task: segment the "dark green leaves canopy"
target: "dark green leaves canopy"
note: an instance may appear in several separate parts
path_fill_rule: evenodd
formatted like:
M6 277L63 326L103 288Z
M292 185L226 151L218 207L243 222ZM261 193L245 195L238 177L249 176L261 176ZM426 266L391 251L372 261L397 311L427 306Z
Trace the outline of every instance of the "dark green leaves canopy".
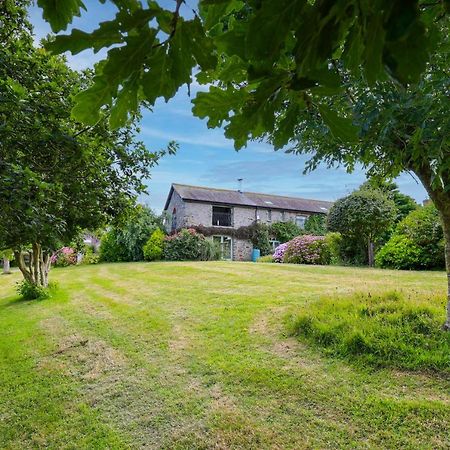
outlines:
M404 85L417 81L436 45L436 20L449 10L450 1L434 2L377 0L371 1L335 0L200 0L197 12L181 15L182 0L177 0L173 11L162 8L156 1L149 1L145 7L138 0L114 0L118 11L114 19L100 24L97 29L90 33L75 29L68 35L57 36L47 47L54 52L70 51L75 54L89 47L95 51L110 47L107 60L97 65L94 85L77 96L73 115L87 124L94 124L99 118L99 110L105 105L112 105L111 124L116 127L124 123L129 112L136 111L140 102L145 100L151 107L160 96L168 101L183 84L191 84L194 72L199 83L214 83L209 92L199 93L194 102L194 115L208 117L210 126L225 125L226 135L234 140L237 149L247 144L248 139L259 139L267 133L274 134L276 147L284 146L293 135L298 111L309 107L320 115L334 136L344 142L356 140L358 130L353 124L353 116L341 108L338 113L327 101L328 96L340 92L342 88L341 75L334 61L338 59L349 74L356 74L362 68L369 86L382 79L391 78ZM78 16L85 7L80 0L72 0L55 4L55 0L39 0L43 13L55 32L65 29L74 16Z

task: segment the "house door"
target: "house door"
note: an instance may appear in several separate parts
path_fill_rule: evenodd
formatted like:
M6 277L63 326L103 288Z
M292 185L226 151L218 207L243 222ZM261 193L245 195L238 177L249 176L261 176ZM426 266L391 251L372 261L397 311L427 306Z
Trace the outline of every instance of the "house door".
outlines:
M216 242L220 245L221 253L221 259L226 260L231 260L232 258L232 241L231 237L222 235L220 236L213 236L214 243L215 242Z

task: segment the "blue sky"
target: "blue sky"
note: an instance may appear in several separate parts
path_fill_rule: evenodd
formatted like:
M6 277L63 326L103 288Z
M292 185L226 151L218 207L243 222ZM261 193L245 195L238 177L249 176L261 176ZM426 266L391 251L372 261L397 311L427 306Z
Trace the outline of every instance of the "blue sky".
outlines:
M243 178L243 190L327 200L333 201L347 194L359 186L365 179L364 173L358 170L349 175L343 168L329 169L324 166L313 172L306 175L302 174L307 157L276 152L266 143L250 143L248 147L238 152L234 150L232 141L226 139L221 129L208 129L205 122L193 116L191 112L191 99L201 87L194 83L191 87L191 98L188 97L187 86L182 87L175 97L167 104L163 101L158 102L152 112L144 110L140 137L150 149L164 148L171 139L177 141L181 145L177 155L165 157L153 171L152 178L147 181L149 194L140 199L158 212L162 210L171 182L232 189L237 189L237 178ZM112 4L101 5L97 2L88 1L89 13L74 20L73 27L87 31L96 28L98 22L112 18L116 12ZM396 180L401 190L421 202L427 197L425 190L410 174L403 174ZM68 63L75 69L79 70L89 67L107 54L102 51L95 55L89 50L74 56L67 54ZM49 25L41 18L41 10L36 7L30 7L30 19L34 26L37 42L50 32ZM165 1L169 8L173 8L173 1ZM186 8L185 14L190 14Z

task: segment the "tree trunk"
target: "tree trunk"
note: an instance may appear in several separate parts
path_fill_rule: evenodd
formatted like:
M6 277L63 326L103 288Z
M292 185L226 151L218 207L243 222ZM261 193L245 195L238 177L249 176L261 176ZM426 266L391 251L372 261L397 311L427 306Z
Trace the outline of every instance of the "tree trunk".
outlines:
M3 274L10 274L10 262L9 258L5 257L3 257Z
M433 175L429 164L425 164L418 169L414 171L421 181L439 213L442 221L445 243L445 255L447 279L447 298L446 319L443 325L443 330L450 331L450 192L444 190L440 185L434 186L432 182ZM446 176L443 184L448 185L450 180L450 176Z
M369 237L368 244L368 264L370 267L374 267L374 244Z
M445 221L443 221L443 225L445 240L445 256L447 276L448 291L447 294L447 310L446 321L443 326L443 330L450 331L450 217Z
M51 265L49 253L42 250L41 244L37 243L33 243L32 250L28 252L29 261L28 259L28 266L25 261L24 252L20 250L15 250L14 252L15 260L25 280L32 284L37 286L48 287L48 275Z

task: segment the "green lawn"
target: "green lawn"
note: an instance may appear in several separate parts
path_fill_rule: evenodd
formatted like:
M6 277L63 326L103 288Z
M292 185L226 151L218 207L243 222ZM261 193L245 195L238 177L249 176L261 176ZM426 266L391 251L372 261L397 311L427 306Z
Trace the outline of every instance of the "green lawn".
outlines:
M84 266L53 270L51 277L60 284L57 292L50 300L21 302L15 293L15 282L20 278L18 274L0 277L0 448L96 448L232 449L337 448L450 448L450 372L409 372L403 369L366 369L344 358L328 356L313 344L287 335L287 318L325 299L344 297L360 292L376 295L397 289L413 301L429 302L444 313L446 278L443 272L401 272L348 268L217 262L203 263L143 263Z

